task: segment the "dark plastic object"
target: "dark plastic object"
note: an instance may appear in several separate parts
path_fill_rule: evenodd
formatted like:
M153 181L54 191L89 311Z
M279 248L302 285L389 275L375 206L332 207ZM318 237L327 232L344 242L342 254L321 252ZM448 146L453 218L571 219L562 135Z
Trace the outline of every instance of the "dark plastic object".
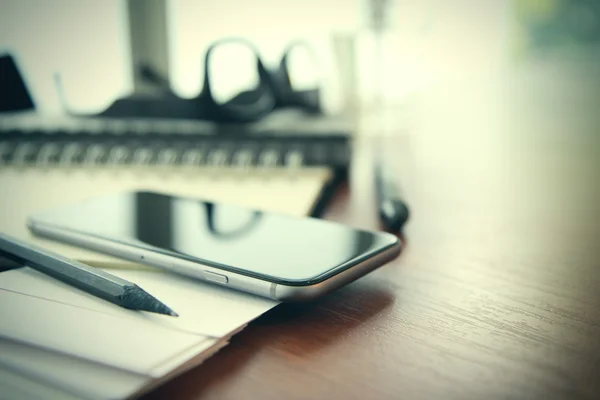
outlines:
M0 112L8 112L30 110L35 108L33 100L27 88L24 80L20 73L18 68L12 56L7 54L0 56Z
M71 115L95 117L126 118L134 117L187 119L203 120L219 122L251 122L261 119L275 109L291 107L302 109L309 113L321 113L320 92L318 87L312 90L296 91L291 87L287 63L289 52L297 46L308 46L302 42L295 42L287 48L277 69L273 71L267 70L253 44L243 39L230 38L220 40L212 44L208 49L205 56L205 69L203 89L197 97L190 99L182 99L170 90L168 80L147 66L140 66L141 75L149 83L155 86L159 95L153 96L135 94L116 100L102 113L91 115L78 115L67 110ZM213 97L209 67L211 55L217 47L227 43L240 43L250 48L256 56L256 66L260 82L255 89L242 92L224 104L218 104ZM61 90L60 81L56 81Z

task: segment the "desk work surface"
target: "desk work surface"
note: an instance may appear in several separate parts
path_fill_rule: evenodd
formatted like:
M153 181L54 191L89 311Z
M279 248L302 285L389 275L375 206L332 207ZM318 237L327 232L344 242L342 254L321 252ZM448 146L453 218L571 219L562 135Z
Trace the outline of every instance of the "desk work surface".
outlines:
M411 218L405 230L405 248L399 258L347 287L313 304L280 306L254 322L213 359L147 395L146 400L168 398L191 399L368 399L475 399L492 398L535 399L600 399L600 191L599 78L588 79L591 72L558 68L541 73L517 70L467 92L458 85L414 100L408 124L388 140L387 148L411 208ZM349 186L341 190L326 218L365 228L378 228L371 170L373 136L364 135L356 144L356 157Z

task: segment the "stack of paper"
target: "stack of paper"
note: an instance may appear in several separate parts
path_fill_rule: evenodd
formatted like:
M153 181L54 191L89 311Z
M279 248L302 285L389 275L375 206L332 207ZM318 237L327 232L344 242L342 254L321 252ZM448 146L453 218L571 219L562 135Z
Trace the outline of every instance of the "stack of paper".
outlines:
M291 180L289 175L246 177L241 181L239 175L222 173L218 179L197 172L184 175L173 171L151 174L131 170L118 173L108 167L91 171L67 170L16 169L0 167L0 231L28 240L53 251L102 267L111 273L135 283L178 312L178 318L149 313L127 310L85 293L27 267L0 272L0 386L3 398L84 399L120 399L134 397L199 364L226 344L232 335L242 329L250 321L275 306L277 302L148 268L143 268L98 254L32 237L24 226L27 216L46 209L91 197L126 190L149 190L245 205L297 215L308 215L330 175L325 171L305 171Z
M244 327L246 323L275 306L277 302L236 292L173 275L153 271L117 269L110 272L134 282L177 311L180 317L173 317L124 309L62 283L27 267L0 273L0 364L2 368L56 389L63 399L62 393L85 399L116 399L138 394L173 376L199 364L228 342L230 336ZM10 381L2 383L4 374L0 372L0 387L8 386L8 397L32 398L29 386L17 385L11 388Z

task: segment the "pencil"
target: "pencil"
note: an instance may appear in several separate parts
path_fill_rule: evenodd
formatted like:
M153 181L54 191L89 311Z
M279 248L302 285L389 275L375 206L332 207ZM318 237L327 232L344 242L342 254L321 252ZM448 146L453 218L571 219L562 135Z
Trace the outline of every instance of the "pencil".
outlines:
M65 283L127 309L142 311L146 311L174 316L178 316L177 313L135 284L126 280L82 263L0 233L0 255L16 262L24 264Z

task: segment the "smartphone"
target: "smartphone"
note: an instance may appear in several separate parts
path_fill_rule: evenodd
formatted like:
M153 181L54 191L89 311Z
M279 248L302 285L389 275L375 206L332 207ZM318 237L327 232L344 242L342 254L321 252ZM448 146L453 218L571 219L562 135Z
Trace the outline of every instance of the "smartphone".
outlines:
M28 221L28 227L36 235L153 266L226 287L281 301L299 301L317 298L362 276L396 257L402 248L397 237L387 233L354 229L337 223L313 218L300 218L193 199L150 192L127 192L94 199L32 215Z

